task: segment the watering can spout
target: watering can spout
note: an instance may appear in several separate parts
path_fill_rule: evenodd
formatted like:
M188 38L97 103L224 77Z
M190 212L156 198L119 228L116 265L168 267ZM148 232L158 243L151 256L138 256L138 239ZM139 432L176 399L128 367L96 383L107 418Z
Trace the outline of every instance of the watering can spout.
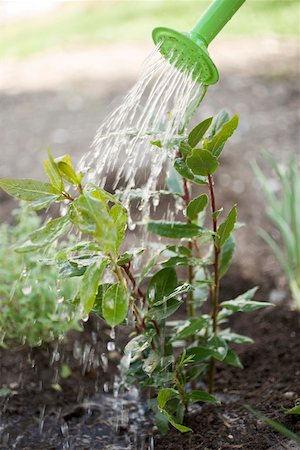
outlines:
M214 0L201 17L189 34L176 31L168 28L160 27L154 29L152 34L155 44L160 44L160 53L180 70L190 71L192 78L205 85L213 84L218 81L218 72L216 67L210 57L207 48L210 43L246 0Z

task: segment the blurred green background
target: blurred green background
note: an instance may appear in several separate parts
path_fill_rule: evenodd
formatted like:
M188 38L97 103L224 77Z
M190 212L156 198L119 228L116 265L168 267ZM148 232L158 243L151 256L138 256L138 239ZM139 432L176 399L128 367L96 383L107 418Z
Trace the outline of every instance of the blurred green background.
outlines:
M182 30L189 30L210 2L206 0L106 0L97 1L82 0L80 1L65 1L43 15L24 19L7 22L2 21L0 29L0 58L15 57L22 57L49 49L54 49L68 46L97 45L103 43L121 41L145 41L150 40L151 29L159 25L169 26ZM255 37L275 34L284 37L299 37L300 10L300 0L247 0L245 4L222 32L222 36L242 36Z

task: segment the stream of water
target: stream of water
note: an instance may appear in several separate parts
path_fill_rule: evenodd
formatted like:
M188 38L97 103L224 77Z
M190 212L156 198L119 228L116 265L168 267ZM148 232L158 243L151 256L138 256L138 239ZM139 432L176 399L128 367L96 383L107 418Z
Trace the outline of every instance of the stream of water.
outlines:
M166 173L166 164L168 157L174 155L186 124L205 93L205 88L191 77L192 73L182 67L180 71L161 56L158 45L145 61L140 77L136 83L126 96L120 106L108 116L98 130L91 149L80 161L79 169L88 172L85 180L99 184L106 189L121 193L124 205L130 211L129 205L133 191L140 196L139 209L142 213L143 220L149 216L149 198L163 180L162 174ZM129 216L129 228L133 229L135 225ZM160 142L162 148L152 145L152 141Z

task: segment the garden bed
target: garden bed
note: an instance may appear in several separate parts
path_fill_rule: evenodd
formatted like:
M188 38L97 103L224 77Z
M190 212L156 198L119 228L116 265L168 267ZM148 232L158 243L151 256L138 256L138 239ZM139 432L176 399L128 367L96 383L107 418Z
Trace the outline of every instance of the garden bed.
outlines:
M134 391L118 399L112 397L114 370L120 354L117 350L110 351L107 369L105 357L101 356L107 349L107 343L111 341L108 328L96 321L92 319L85 326L84 333L71 332L65 344L53 344L30 350L24 348L13 351L1 350L1 384L11 390L11 395L1 398L1 449L56 450L68 448L76 450L91 449L118 449L153 448L151 426L144 409L144 403L137 399ZM218 366L216 388L222 402L221 407L206 405L196 407L187 417L187 423L195 432L182 435L174 429L164 436L160 436L154 431L154 449L159 450L232 449L257 450L293 449L297 447L247 412L243 405L248 404L263 412L269 417L279 420L292 430L299 433L300 423L296 416L285 416L281 407L291 407L300 392L300 355L299 351L300 315L282 306L259 311L246 316L236 315L232 329L249 335L255 340L255 344L240 346L239 353L245 370ZM63 363L70 367L71 375L64 379L60 368ZM116 349L121 345L124 338L120 330L116 340ZM103 389L111 392L105 395Z

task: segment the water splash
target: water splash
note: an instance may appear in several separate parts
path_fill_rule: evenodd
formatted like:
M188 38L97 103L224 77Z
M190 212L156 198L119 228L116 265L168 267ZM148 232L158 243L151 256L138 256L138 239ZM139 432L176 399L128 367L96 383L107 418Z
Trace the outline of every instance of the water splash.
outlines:
M161 175L164 171L168 156L174 156L180 142L185 125L205 94L206 88L193 79L191 72L182 67L180 71L161 56L158 45L146 60L141 74L137 82L129 92L120 106L108 116L98 131L91 150L80 160L79 169L88 173L86 177L87 181L99 184L107 190L114 190L121 195L125 206L129 211L129 205L132 198L132 192L138 192L139 200L138 210L142 212L142 219L147 218L149 213L149 199L162 181ZM129 228L134 229L136 224L129 216ZM156 195L154 202L156 208L160 199ZM152 145L153 140L158 146Z

